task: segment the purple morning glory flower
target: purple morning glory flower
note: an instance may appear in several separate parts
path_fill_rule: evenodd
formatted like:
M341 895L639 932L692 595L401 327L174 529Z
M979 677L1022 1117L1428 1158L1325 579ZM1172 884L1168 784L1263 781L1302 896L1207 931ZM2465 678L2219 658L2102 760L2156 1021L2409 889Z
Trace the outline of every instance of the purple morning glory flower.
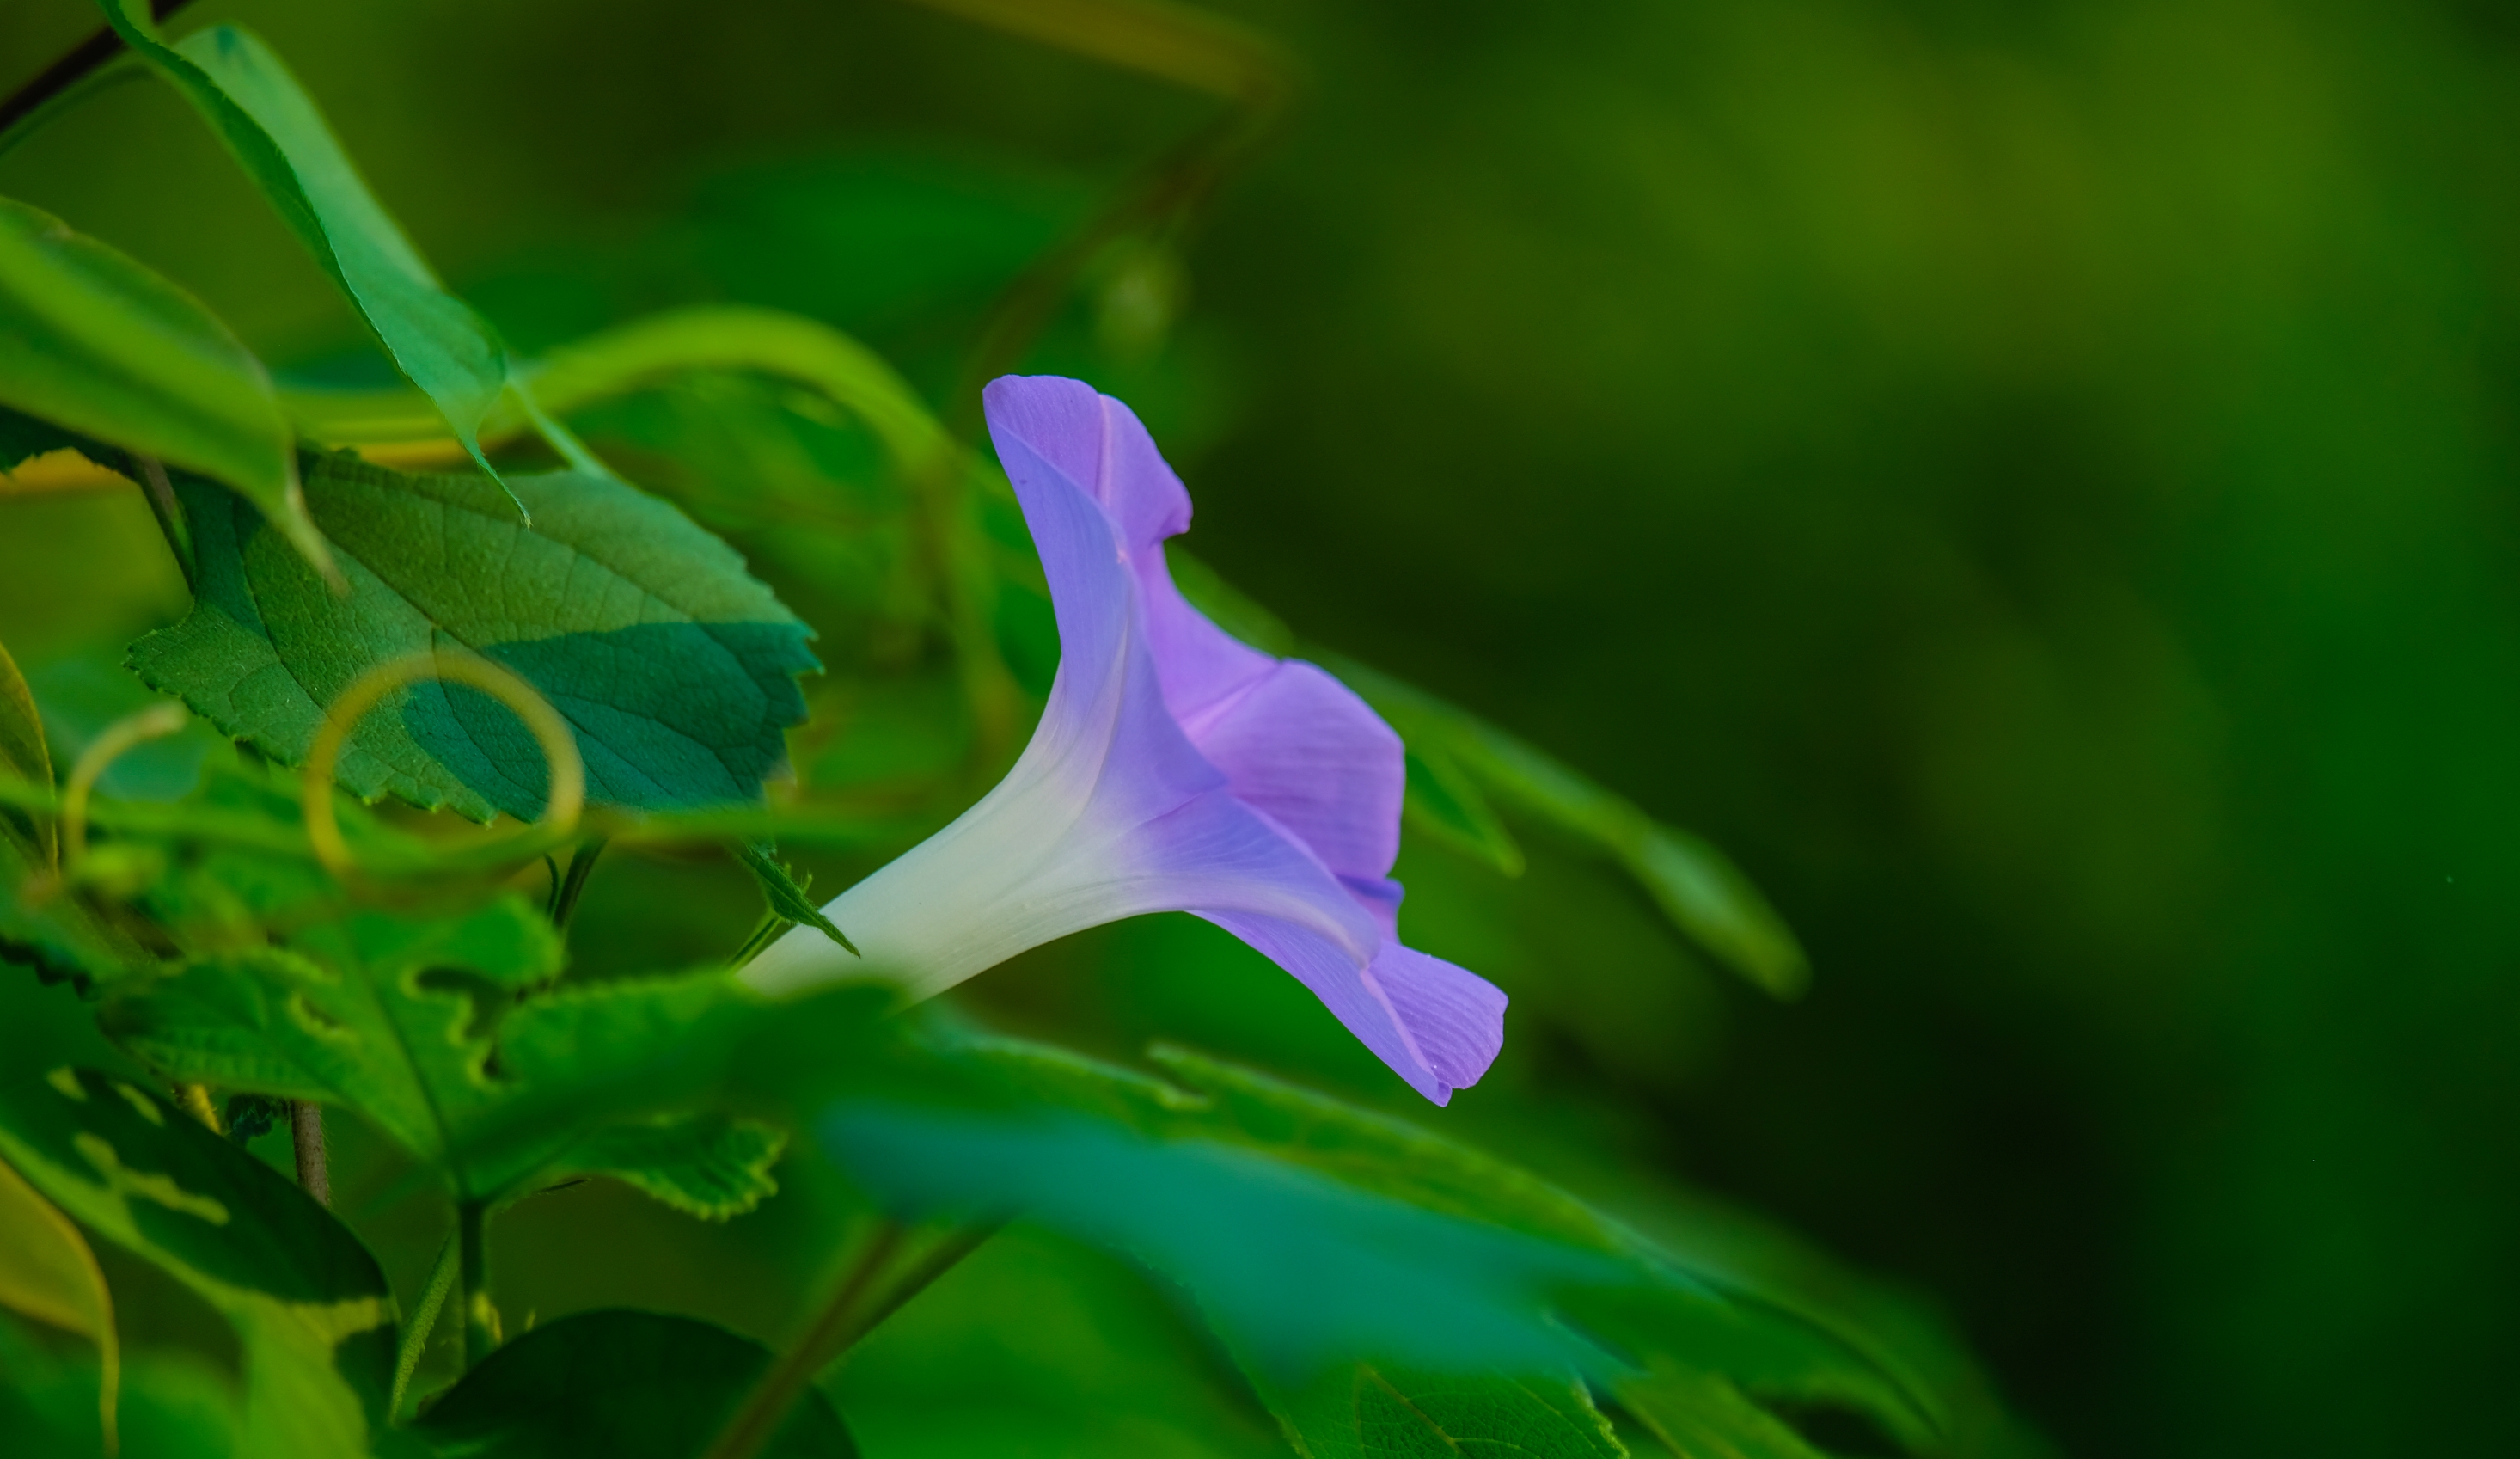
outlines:
M956 821L825 908L865 955L859 960L812 929L794 929L743 970L746 983L772 993L876 976L899 981L916 997L930 996L1028 948L1076 931L1146 912L1187 910L1226 929L1295 976L1360 1039L1415 1088L1439 1105L1483 1073L1501 1046L1505 994L1473 974L1399 944L1395 926L1402 889L1387 875L1396 854L1404 781L1403 744L1355 693L1312 663L1272 658L1232 638L1182 599L1168 572L1162 543L1190 525L1190 496L1129 408L1071 379L1004 377L985 389L987 423L1047 571L1063 656L1034 738L1004 781Z

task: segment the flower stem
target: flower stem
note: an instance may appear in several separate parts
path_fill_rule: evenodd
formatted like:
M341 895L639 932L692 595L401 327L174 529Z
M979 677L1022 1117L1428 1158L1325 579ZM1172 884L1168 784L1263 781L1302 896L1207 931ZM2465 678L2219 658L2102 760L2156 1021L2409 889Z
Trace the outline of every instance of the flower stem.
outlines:
M837 1341L848 1331L853 1313L906 1235L905 1227L887 1218L879 1221L807 1334L761 1379L708 1452L707 1459L751 1459L767 1443L815 1374L840 1349Z
M459 1204L456 1239L459 1253L465 1364L468 1370L488 1356L500 1342L498 1316L488 1292L486 1269L486 1224L489 1210L487 1202L469 1200Z
M290 1101L291 1120L297 1177L301 1187L322 1206L330 1207L332 1198L329 1175L329 1164L321 1107L312 1101Z
M407 1326L400 1345L387 1412L389 1420L399 1419L407 1391L421 1361L436 1320L456 1280L461 1262L459 1236L450 1232L434 1263L415 1312Z
M100 27L45 69L0 103L0 131L4 131L119 54L126 45L111 27ZM152 18L161 23L190 0L155 0Z
M556 928L565 930L578 900L599 857L609 843L605 837L592 837L579 844L572 854L563 877L554 891L551 909L551 920Z

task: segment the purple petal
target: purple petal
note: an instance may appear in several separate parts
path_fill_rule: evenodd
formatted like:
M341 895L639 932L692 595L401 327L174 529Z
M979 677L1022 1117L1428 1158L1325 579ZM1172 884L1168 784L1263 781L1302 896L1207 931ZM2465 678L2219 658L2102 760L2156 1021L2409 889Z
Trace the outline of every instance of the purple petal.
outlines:
M1441 1107L1455 1089L1475 1083L1501 1047L1506 995L1482 980L1439 960L1386 942L1370 967L1363 968L1341 948L1304 928L1279 919L1193 909L1198 915L1228 931L1297 978L1354 1035L1422 1096Z
M1350 690L1315 665L1291 660L1277 662L1236 694L1184 720L1182 727L1205 758L1223 772L1235 795L1298 836L1335 874L1380 880L1396 858L1406 773L1400 738Z

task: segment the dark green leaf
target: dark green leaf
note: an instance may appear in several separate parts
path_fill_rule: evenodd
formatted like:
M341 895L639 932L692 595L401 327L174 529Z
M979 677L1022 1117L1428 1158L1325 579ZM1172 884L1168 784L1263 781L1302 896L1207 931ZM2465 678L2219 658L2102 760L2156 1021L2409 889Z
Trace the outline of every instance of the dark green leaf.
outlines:
M86 1228L162 1269L228 1318L245 1353L241 1452L326 1459L361 1457L382 1437L393 1357L391 1296L376 1262L350 1232L289 1181L157 1098L131 1084L96 1072L61 1069L0 1072L0 1154L45 1196Z
M196 482L178 483L194 524L199 570L196 607L184 621L135 643L131 660L144 678L283 763L303 763L331 702L367 667L417 651L463 647L502 663L541 691L576 729L592 801L643 808L752 800L784 757L783 728L805 717L794 674L816 668L805 629L725 546L667 504L609 479L567 473L514 478L509 485L534 509L536 526L524 528L491 483L474 477L412 477L336 456L307 458L308 503L337 549L350 591L338 597L249 519ZM426 807L448 806L473 818L539 813L549 779L539 747L506 709L467 687L418 685L361 721L340 760L339 782L363 798L389 793Z
M1490 1375L1445 1376L1370 1363L1338 1366L1301 1387L1263 1386L1262 1395L1301 1452L1318 1459L1624 1459L1628 1452L1576 1380L1521 1380Z
M28 460L60 450L92 451L99 455L111 455L110 448L45 421L0 405L0 472L13 471Z
M276 524L310 563L330 561L299 497L292 431L261 363L201 303L153 271L32 207L0 198L0 403L106 443L202 473L241 494Z
M403 374L429 397L455 436L480 461L476 428L505 388L505 353L483 320L443 289L402 231L375 199L309 97L259 38L234 25L214 25L169 48L148 23L148 0L100 0L114 30L202 114L287 224L347 296Z
M692 1459L704 1451L774 1359L759 1344L688 1317L633 1311L576 1313L536 1329L501 1347L443 1395L415 1428L447 1459ZM809 1386L761 1453L765 1459L854 1459L857 1448L822 1391Z
M753 876L762 890L772 915L789 923L814 927L855 956L857 949L813 901L788 866L776 859L774 845L744 840L736 843L737 857Z
M123 1046L173 1077L285 1098L314 1100L354 1107L415 1157L446 1166L460 1193L472 1198L503 1193L451 1160L454 1128L495 1101L491 1032L508 1000L558 976L562 953L556 933L513 892L461 919L421 919L369 911L301 931L285 946L248 947L203 958L111 1000L100 1016L108 1033Z

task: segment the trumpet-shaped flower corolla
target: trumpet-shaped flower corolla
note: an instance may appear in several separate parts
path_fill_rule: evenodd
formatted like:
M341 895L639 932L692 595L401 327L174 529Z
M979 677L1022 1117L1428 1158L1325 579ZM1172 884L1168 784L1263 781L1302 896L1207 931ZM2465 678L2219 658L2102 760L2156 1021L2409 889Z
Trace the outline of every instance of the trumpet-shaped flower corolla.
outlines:
M1028 948L1075 931L1147 912L1187 910L1226 929L1295 976L1361 1040L1414 1087L1438 1105L1481 1075L1501 1046L1505 994L1467 971L1400 945L1395 931L1401 888L1387 876L1397 850L1405 764L1399 737L1351 691L1314 664L1275 659L1231 637L1183 600L1167 569L1162 542L1189 527L1190 496L1129 408L1071 379L1004 377L986 388L986 419L1047 572L1062 655L1039 728L1008 777L954 823L845 892L825 909L864 954L861 961L811 929L795 928L743 970L747 984L773 993L875 976L899 982L916 998L934 994Z

